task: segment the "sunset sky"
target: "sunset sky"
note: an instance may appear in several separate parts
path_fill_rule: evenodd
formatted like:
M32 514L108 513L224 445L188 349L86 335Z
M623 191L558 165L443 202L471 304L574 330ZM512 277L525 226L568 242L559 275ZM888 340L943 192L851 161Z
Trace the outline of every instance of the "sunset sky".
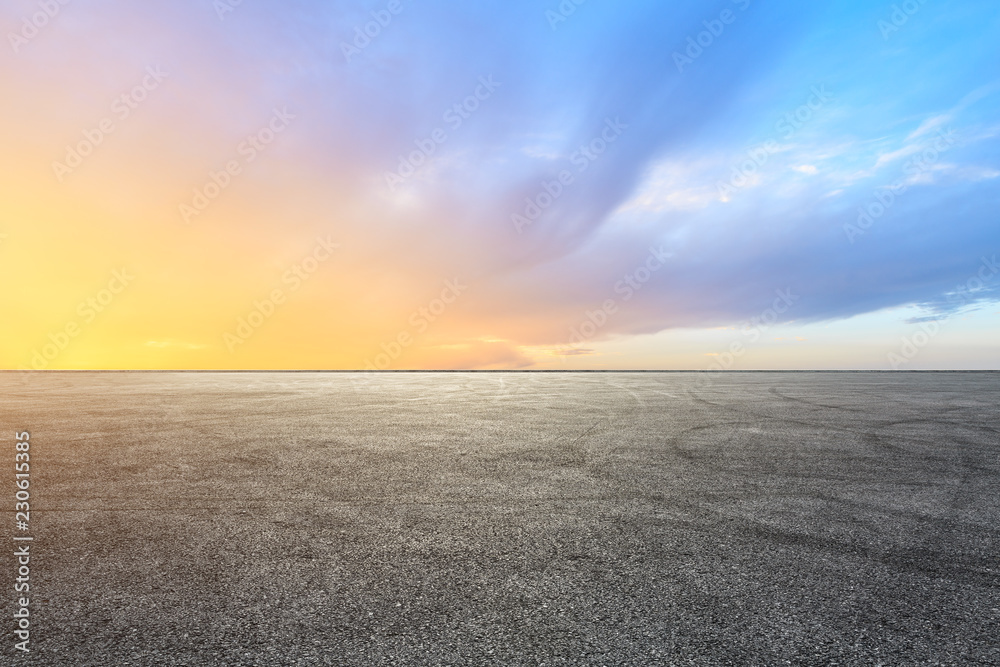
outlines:
M388 369L869 369L1000 368L1000 16L995 0L889 2L506 0L472 2L208 0L143 3L118 0L9 0L0 7L0 279L3 283L0 368Z

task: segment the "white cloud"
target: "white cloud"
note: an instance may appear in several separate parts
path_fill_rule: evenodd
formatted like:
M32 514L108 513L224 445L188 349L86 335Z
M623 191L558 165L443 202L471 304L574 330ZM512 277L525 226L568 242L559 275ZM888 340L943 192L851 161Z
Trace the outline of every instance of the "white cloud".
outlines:
M953 119L952 113L945 113L930 118L926 120L915 130L911 134L907 136L907 140L912 140L930 132L944 125Z
M718 188L711 178L712 172L719 169L720 161L705 159L698 161L663 161L652 167L632 198L624 203L618 211L636 210L654 212L669 210L682 210L686 211L702 209L719 200Z
M994 179L1000 176L1000 171L988 167L968 166L960 169L958 173L960 177L966 180L976 182Z

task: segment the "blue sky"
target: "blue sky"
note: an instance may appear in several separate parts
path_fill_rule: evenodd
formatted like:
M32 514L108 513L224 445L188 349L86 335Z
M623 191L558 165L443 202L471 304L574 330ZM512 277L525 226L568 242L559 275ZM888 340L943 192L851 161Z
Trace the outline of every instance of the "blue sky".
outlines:
M79 261L81 271L97 276L117 260L148 270L147 292L64 363L187 366L365 367L410 324L410 314L437 295L444 280L460 278L469 289L388 367L556 368L600 367L702 368L727 348L716 332L737 332L772 308L778 293L795 295L759 339L803 340L797 349L756 346L733 367L885 367L901 343L929 321L948 322L906 367L997 367L1000 353L994 338L1000 275L991 261L1000 245L997 211L1000 176L1000 14L990 2L829 3L775 2L412 2L181 2L155 9L106 0L69 6L3 62L1 75L20 103L5 112L9 172L50 162L143 67L157 62L170 73L160 97L137 110L131 136L89 163L58 194L67 201L104 201L95 233L113 233L140 218L116 248ZM299 304L233 353L223 335L274 273L321 231L343 242L343 256L303 292ZM276 108L288 108L296 119L189 232L177 229L176 202L235 153L239 140L265 123ZM81 226L32 202L13 202L7 213L7 229L26 217ZM61 318L50 312L33 333L4 351L16 366ZM240 262L228 271L196 268L178 280L176 268L223 254ZM2 15L10 40L36 3L16 2ZM135 350L119 360L101 345ZM154 250L165 244L175 249L170 262ZM45 186L52 175L25 171ZM594 315L611 299L614 312ZM175 315L195 301L195 314Z

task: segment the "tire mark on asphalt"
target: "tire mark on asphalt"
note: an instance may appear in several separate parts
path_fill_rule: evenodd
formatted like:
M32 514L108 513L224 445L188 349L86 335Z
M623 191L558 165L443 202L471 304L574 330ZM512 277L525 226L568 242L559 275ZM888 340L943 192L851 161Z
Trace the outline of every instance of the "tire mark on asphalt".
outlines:
M856 557L866 561L891 567L898 571L921 574L933 578L943 577L966 585L970 583L986 588L1000 589L1000 578L992 571L996 563L984 557L974 557L957 554L953 551L939 551L918 547L882 550L862 544L843 542L835 539L775 528L763 523L744 519L746 529L755 544L761 540L783 546L812 549L847 557Z
M853 408L842 406L832 405L810 401L800 398L786 395L780 392L778 388L770 388L769 393L786 401L822 408L846 412L863 413L868 412L861 408Z

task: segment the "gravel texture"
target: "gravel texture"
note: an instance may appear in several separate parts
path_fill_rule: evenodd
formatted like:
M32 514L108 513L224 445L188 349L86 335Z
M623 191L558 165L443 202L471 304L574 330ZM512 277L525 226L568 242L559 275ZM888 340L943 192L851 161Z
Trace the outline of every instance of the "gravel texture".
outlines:
M31 655L13 650L14 560L0 558L4 639L0 665L1000 665L1000 373L399 373L0 373L0 463L4 521L0 535L9 546L14 530L14 431L31 432Z

